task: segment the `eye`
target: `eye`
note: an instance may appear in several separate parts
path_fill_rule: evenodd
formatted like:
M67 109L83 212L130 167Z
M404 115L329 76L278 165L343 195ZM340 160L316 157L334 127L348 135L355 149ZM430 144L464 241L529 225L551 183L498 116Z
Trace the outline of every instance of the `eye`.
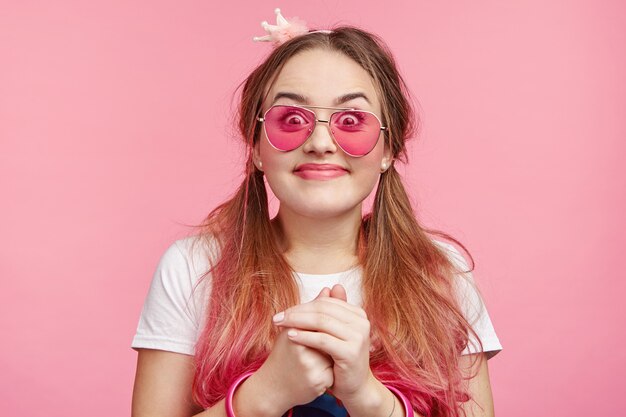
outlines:
M266 117L266 122L270 129L274 129L286 132L297 132L311 128L312 121L311 115L308 114L307 110L292 106L274 106L268 113Z
M292 128L296 128L305 126L310 123L310 116L304 111L300 109L292 107L283 107L278 119L281 124L286 127Z
M291 113L284 116L282 121L285 123L295 125L307 124L307 120L301 115L299 114Z
M365 121L366 118L364 113L353 111L346 111L339 114L335 122L336 126L342 129L351 129L360 128Z

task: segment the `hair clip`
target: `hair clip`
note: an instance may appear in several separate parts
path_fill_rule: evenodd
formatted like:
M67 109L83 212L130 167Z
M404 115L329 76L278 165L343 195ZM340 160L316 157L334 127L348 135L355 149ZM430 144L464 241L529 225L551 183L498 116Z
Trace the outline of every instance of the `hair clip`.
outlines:
M281 14L280 9L276 7L275 11L276 17L276 25L270 25L267 21L263 21L261 25L268 34L261 37L254 37L253 41L273 42L275 46L277 46L295 37L309 33L309 30L304 21L296 17L291 18L291 21L286 20Z

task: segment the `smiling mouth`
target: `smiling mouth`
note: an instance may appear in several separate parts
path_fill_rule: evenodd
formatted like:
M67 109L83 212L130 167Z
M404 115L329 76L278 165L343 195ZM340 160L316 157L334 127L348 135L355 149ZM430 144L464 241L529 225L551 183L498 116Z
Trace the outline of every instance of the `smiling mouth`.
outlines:
M309 163L307 164L303 164L299 166L295 169L295 172L306 171L348 171L341 166L333 164L321 164Z
M334 165L318 166L313 166L313 164L308 164L297 168L294 172L294 174L304 179L317 180L326 180L331 179L342 176L347 174L349 172L347 170L339 166Z

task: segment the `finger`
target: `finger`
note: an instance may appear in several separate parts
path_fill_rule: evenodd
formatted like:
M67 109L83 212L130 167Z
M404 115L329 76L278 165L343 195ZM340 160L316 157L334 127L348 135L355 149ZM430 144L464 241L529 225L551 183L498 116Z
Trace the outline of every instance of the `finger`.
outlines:
M349 359L353 359L356 353L350 348L350 344L329 334L321 332L308 331L300 329L290 329L287 334L288 338L293 342L307 347L312 348L331 356L334 361Z
M339 284L335 284L332 288L330 292L330 297L342 300L343 301L347 302L347 296L345 288L341 285Z
M323 314L334 317L338 320L348 324L353 322L365 320L367 319L364 312L360 313L358 307L350 305L340 300L328 297L325 297L318 300L314 300L310 302L293 306L282 312L275 315L273 319L275 324L281 323L289 314L297 312L310 312Z
M324 302L330 303L334 304L339 305L349 310L360 317L367 318L367 314L361 307L351 304L346 301L331 296L323 299Z
M328 287L324 287L320 292L315 298L314 300L321 299L319 298L326 297L330 297L331 295L331 291Z
M366 323L346 323L341 321L334 317L324 314L316 312L290 312L278 326L292 328L309 331L326 333L340 340L347 341L351 341L357 339L362 339L361 334L366 334L369 339L369 328Z

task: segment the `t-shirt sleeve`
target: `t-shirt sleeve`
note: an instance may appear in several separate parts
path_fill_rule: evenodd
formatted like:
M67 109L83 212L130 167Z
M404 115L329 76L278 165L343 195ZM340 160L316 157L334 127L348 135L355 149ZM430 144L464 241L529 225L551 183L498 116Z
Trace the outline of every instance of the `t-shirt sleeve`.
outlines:
M467 272L469 268L465 259L461 253L452 245L446 242L437 242L444 248L450 259L459 271L465 271L458 274L455 282L458 299L465 316L482 343L482 351L486 353L487 359L490 359L502 350L502 346L496 333L485 304L478 291L471 272ZM470 332L468 344L462 353L462 355L476 353L480 351L480 346L477 342L476 337Z
M186 354L193 355L203 313L201 306L203 296L200 285L196 291L192 291L198 278L186 244L181 240L173 243L163 254L154 273L147 295L145 299L136 332L131 345L132 349L145 348L156 349Z

